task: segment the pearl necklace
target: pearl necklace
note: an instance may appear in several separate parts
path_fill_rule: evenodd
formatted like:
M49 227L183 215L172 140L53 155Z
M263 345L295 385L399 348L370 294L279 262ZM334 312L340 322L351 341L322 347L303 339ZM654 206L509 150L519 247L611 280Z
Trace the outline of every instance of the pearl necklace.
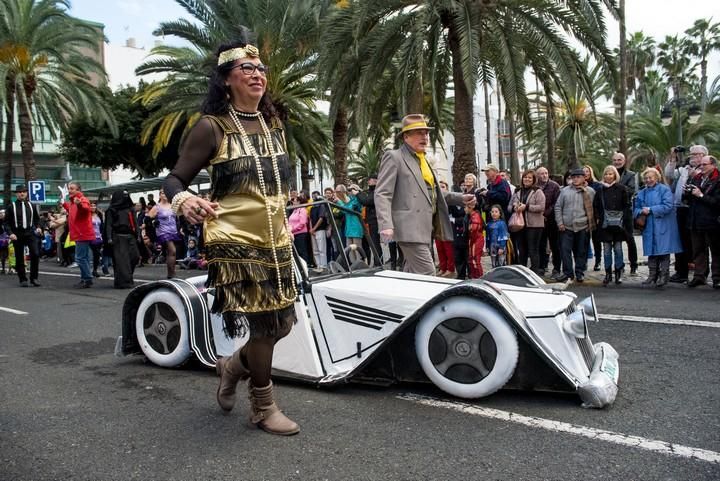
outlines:
M237 116L250 119L255 119L259 118L261 115L260 111L254 113L246 112L239 110L238 110L233 107L231 107L231 111Z
M282 208L285 231L290 232L287 216L284 208L276 205L274 209L268 197L264 175L259 153L255 149L239 119L238 114L248 118L254 118L258 120L269 152L273 171L276 181L277 195L280 196L282 192L282 187L277 157L272 140L271 134L260 111L253 114L242 112L236 112L233 108L229 108L229 114L239 133L246 152L250 153L255 162L261 193L263 197L266 210L273 259L276 271L280 296L283 301L294 301L297 296L296 284L291 281L293 296L289 298L285 296L283 286L272 219L273 215L277 214L278 210ZM294 260L291 254L291 266L294 273Z

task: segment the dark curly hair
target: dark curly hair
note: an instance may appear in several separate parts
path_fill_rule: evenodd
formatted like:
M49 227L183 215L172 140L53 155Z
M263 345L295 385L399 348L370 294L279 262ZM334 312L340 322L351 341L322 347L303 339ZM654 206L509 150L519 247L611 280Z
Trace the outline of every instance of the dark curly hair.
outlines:
M201 113L208 115L221 115L226 113L230 106L229 89L225 82L234 65L234 61L215 66L210 73L208 85L208 93L201 106ZM260 101L259 110L267 122L273 118L277 118L278 114L270 98L269 94L266 91ZM222 52L232 49L244 47L250 43L250 32L244 31L241 39L234 42L223 44L218 47L215 57L217 59Z

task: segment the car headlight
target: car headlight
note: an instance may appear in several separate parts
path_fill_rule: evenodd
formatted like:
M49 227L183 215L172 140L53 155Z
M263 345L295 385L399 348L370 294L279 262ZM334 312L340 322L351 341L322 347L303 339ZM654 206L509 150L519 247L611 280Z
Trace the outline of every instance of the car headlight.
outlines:
M583 310L588 320L597 322L598 320L597 310L593 293L589 296L578 303L578 306L582 307Z
M584 308L578 307L579 308L567 316L563 324L563 328L565 332L577 338L584 339L587 335L587 319Z

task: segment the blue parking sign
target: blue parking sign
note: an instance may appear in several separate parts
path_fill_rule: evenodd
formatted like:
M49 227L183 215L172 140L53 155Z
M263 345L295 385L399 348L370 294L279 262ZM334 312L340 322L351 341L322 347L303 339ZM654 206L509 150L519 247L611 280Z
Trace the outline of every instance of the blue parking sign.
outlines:
M44 203L46 199L45 190L45 181L28 181L28 188L30 200L33 203Z

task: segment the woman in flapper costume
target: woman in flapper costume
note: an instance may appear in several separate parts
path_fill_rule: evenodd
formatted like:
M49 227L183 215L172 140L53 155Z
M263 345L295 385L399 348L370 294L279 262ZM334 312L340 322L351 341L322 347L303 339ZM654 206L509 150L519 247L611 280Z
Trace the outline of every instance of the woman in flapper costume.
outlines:
M235 403L237 383L247 379L251 403L251 423L272 434L291 435L300 431L298 425L283 414L274 403L271 369L274 345L289 333L295 321L294 301L297 295L294 275L291 242L285 210L292 175L282 125L266 92L268 69L261 61L257 48L244 40L217 48L218 61L209 82L209 91L202 107L202 117L188 135L176 165L163 184L163 189L177 214L182 214L191 224L204 223L204 238L208 264L208 287L215 287L215 299L211 311L222 314L225 332L229 337L242 337L247 331L250 340L231 356L218 359L216 369L220 379L216 400L223 410L231 411ZM209 170L212 185L210 201L203 199L184 190L203 167Z

